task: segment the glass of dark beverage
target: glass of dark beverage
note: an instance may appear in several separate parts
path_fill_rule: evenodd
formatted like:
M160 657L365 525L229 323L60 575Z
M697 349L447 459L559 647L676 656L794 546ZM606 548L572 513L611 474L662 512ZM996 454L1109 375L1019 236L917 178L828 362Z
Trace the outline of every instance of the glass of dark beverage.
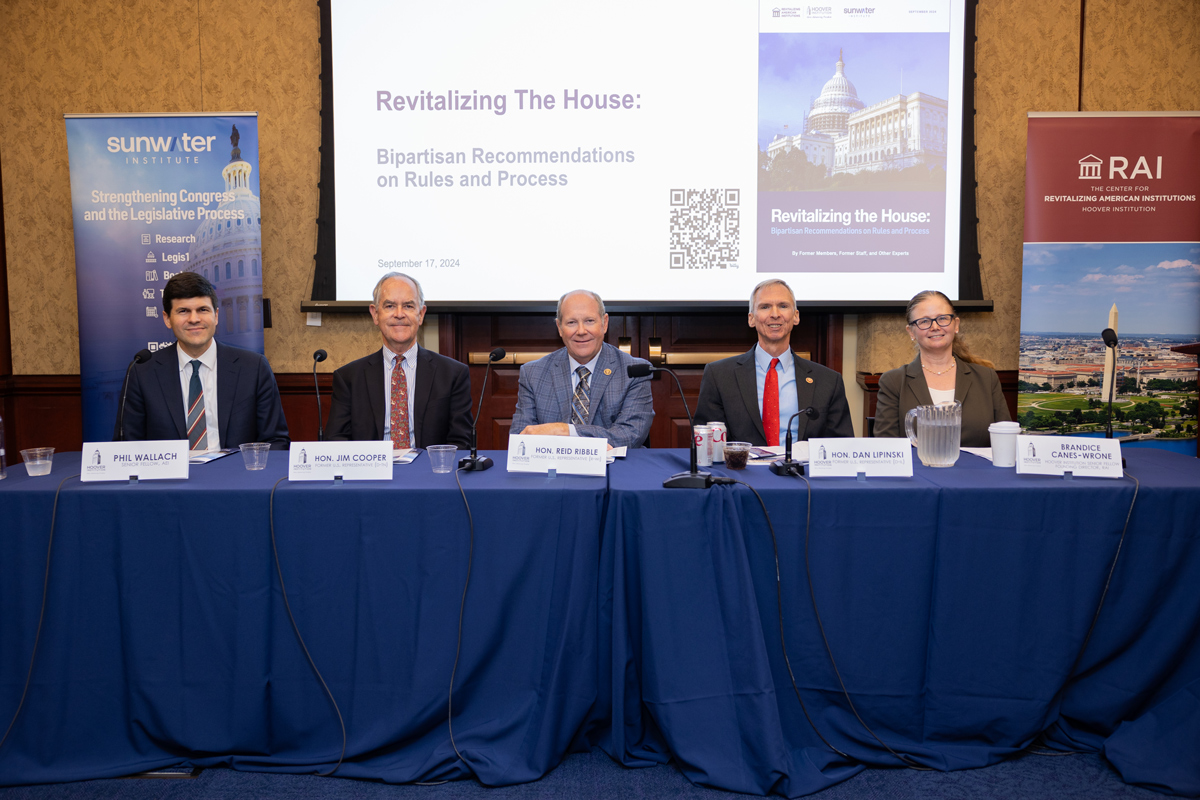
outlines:
M727 469L736 470L741 470L746 468L752 444L747 442L727 442L725 445L725 465Z

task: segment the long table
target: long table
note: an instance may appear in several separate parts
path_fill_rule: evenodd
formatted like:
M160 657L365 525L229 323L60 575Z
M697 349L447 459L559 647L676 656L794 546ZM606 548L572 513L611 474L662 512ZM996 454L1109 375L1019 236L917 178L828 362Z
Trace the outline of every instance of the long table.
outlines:
M780 570L777 584L773 541L759 500L743 485L690 492L657 488L662 478L687 467L683 452L652 452L611 473L603 561L613 589L601 602L602 628L611 632L600 682L613 719L602 744L627 767L675 759L692 781L708 786L756 794L802 795L828 787L869 766L922 766L943 770L988 766L1027 747L1044 733L1046 745L1101 750L1128 781L1200 793L1200 591L1200 462L1162 451L1128 451L1129 472L1141 481L1127 534L1120 537L1135 491L1135 481L1021 476L966 454L954 469L916 468L913 478L811 479L811 528L805 537L810 495L804 482L752 468L737 474L716 466L713 473L741 478L760 492L775 530ZM1120 542L1120 557L1091 638L1083 648ZM777 585L782 591L783 631L800 698L792 686L783 651Z
M591 710L597 694L596 570L606 487L605 479L508 474L503 467L461 476L475 516L474 563L467 595L453 701L453 749L446 716L469 548L468 522L454 474L433 475L424 454L409 466L396 466L392 482L279 483L274 498L274 527L287 594L304 640L339 706L348 735L345 761L335 774L403 782L476 777L489 786L533 781L557 765ZM191 480L96 484L67 479L59 496L45 621L29 694L11 738L0 751L0 785L118 776L179 763L289 772L329 771L343 746L338 719L301 650L286 613L270 545L271 490L286 474L286 459L273 452L264 472L247 472L238 455L191 468ZM0 485L0 725L7 725L20 695L36 630L54 493L65 477L79 473L79 454L59 454L50 477L28 478L19 464Z
M807 486L756 468L732 474L759 489L774 527L781 569L776 581L774 545L757 497L743 486L664 491L661 479L687 467L686 451L634 451L603 479L506 474L499 452L496 469L462 476L475 519L475 551L454 694L454 752L447 724L447 701L469 545L465 512L453 475L432 475L423 456L388 482L290 484L277 453L263 473L246 472L237 456L194 468L191 481L83 485L68 478L59 497L44 631L25 708L0 757L0 785L107 777L184 762L265 771L310 772L330 770L342 749L338 722L290 628L270 550L270 500L288 597L307 644L344 715L349 743L338 775L401 782L476 777L489 786L533 780L551 769L585 733L627 767L675 761L695 783L750 793L796 796L831 786L870 765L956 769L994 764L1042 737L1049 746L1100 749L1128 781L1200 794L1200 592L1200 461L1159 451L1128 450L1129 472L1141 481L1128 532L1120 539L1135 482L1019 476L966 454L952 470L917 469L912 479L812 479L811 524L806 548ZM78 469L75 454L62 454L49 478L27 478L17 465L0 488L0 724L7 724L20 694L36 629L54 490ZM794 693L781 642L776 586L782 591L783 631L799 694ZM1093 632L1083 648L1119 542L1120 556Z

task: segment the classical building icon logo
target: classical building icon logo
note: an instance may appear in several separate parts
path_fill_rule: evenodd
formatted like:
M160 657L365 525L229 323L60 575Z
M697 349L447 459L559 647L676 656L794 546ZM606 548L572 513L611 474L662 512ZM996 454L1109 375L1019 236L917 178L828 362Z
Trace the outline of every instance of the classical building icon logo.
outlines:
M1085 179L1090 180L1101 179L1101 172L1102 160L1094 155L1091 154L1079 160L1079 179Z

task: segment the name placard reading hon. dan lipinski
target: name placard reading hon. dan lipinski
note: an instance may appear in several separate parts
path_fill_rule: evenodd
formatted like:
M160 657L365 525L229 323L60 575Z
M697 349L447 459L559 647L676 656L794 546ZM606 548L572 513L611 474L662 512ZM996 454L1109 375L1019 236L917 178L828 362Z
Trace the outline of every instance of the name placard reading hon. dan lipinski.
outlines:
M140 480L177 479L189 479L189 462L188 441L184 439L125 442L93 442L83 444L80 481L84 482L95 481L123 481L135 476Z
M1074 476L1089 477L1121 478L1123 474L1121 450L1119 440L1071 436L1045 436L1017 435L1016 474L1037 474L1060 475L1070 471Z
M809 462L809 476L814 477L854 477L861 473L873 477L887 476L900 477L911 477L913 473L911 446L906 439L878 438L821 438L808 440Z

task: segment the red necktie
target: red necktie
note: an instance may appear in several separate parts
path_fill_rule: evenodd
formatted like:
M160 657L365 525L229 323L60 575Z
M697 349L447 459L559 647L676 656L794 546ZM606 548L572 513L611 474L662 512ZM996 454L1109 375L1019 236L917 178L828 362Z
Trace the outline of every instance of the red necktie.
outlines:
M765 380L763 395L762 419L766 438L767 447L779 445L779 399L778 378L776 367L779 363L779 358L772 358Z
M408 390L406 378L403 367L403 357L395 357L393 366L391 386L390 433L394 449L404 449L410 447L410 429L408 409Z

